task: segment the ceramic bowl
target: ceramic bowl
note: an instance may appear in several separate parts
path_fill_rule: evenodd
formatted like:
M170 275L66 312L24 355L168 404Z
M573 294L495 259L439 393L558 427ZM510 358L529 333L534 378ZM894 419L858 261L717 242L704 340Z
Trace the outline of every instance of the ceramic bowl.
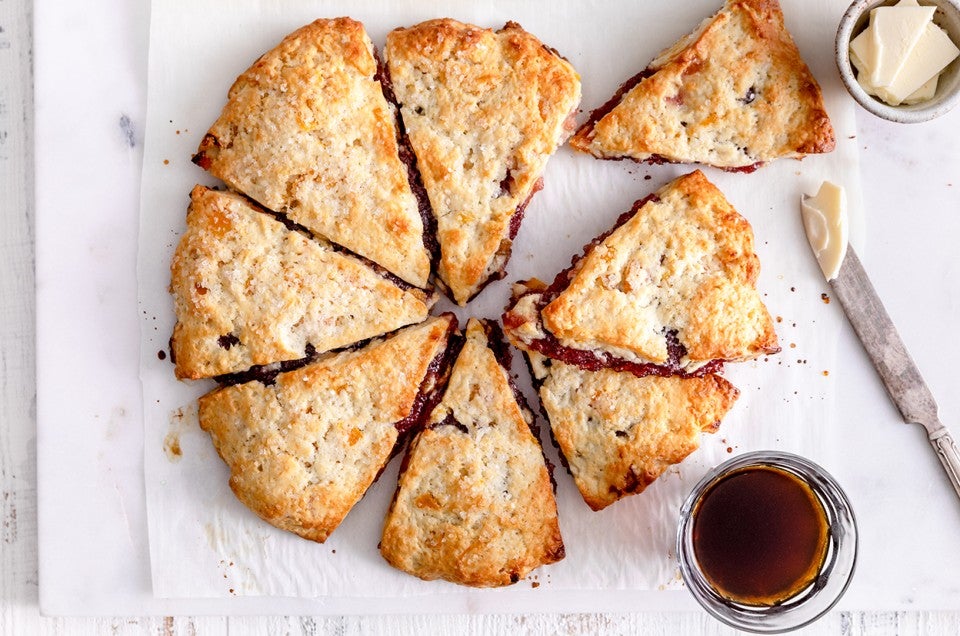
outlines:
M865 92L856 79L856 73L850 61L849 50L850 41L868 26L870 10L880 6L896 4L896 0L854 0L841 19L836 38L836 61L842 81L850 94L864 109L881 118L898 123L917 123L927 121L946 113L960 101L960 58L955 59L940 76L936 92L930 100L912 105L891 106ZM954 43L960 44L960 4L955 0L919 0L921 5L937 6L933 21L948 33Z

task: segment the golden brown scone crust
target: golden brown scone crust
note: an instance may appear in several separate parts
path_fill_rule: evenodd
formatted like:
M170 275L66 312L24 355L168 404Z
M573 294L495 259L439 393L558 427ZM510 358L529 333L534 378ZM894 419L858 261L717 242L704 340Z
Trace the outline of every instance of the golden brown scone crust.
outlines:
M580 101L580 78L571 65L514 22L495 32L445 18L391 31L388 36L385 57L408 136L438 224L438 241L441 248L439 276L462 306L505 266L511 248L510 222L516 211L532 194L550 156L571 132L571 117Z
M755 286L760 266L753 249L753 230L699 170L672 181L656 193L659 199L646 202L633 216L581 259L567 288L542 309L543 324L563 344L572 348L606 351L630 361L664 363L668 358L666 333L674 329L687 354L679 363L689 370L715 359L744 360L779 351L773 322Z
M554 495L540 445L530 431L531 414L516 402L507 374L487 345L487 337L479 321L471 319L466 330L466 342L455 364L444 398L411 445L396 495L388 513L381 543L381 552L390 565L426 580L441 578L459 584L480 587L502 586L515 582L540 565L556 562L564 557Z
M279 374L274 385L267 386L257 381L220 388L200 398L199 420L201 428L209 433L218 452L231 471L230 486L238 498L261 518L277 527L323 543L365 492L389 459L399 434L393 424L409 416L431 361L446 347L450 317L442 316L405 329L383 340L374 342L359 350L333 355L294 371Z
M373 46L360 23L348 18L320 19L292 33L244 72L230 89L226 106L203 140L194 161L223 181L274 211L283 212L316 234L374 261L414 286L425 287L430 273L430 258L423 241L423 222L403 164L399 156L395 110L389 105L375 76L377 69Z
M554 436L568 463L575 482L585 501L594 510L600 510L625 496L641 492L671 465L678 463L700 446L700 432L714 432L739 395L739 391L723 378L710 374L693 378L648 376L638 377L628 372L619 372L608 369L592 372L558 361L548 359L536 352L526 352L535 376L542 383L539 390L542 405L549 419Z
M785 25L777 0L728 0L722 10L690 34L660 54L648 68L656 72L632 88L613 109L593 125L583 126L570 142L575 149L603 158L629 157L640 161L660 158L674 162L694 162L727 168L745 167L783 157L801 157L806 154L829 152L835 147L835 136L823 103L820 88L801 57Z
M186 230L176 249L171 266L172 284L177 320L171 343L178 378L202 378L246 370L251 366L303 358L308 343L320 352L349 345L425 319L434 299L419 289L405 291L356 258L333 250L285 226L240 195L197 186L192 190Z

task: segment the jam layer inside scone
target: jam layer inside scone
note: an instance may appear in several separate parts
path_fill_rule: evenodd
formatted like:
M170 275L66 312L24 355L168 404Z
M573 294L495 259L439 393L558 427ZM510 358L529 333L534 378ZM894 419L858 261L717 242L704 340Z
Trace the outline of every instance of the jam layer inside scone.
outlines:
M437 402L451 357L444 354L450 334L456 327L456 318L447 313L352 351L329 355L296 370L278 374L270 385L256 381L219 388L200 398L199 420L201 428L209 433L218 452L231 471L230 486L238 498L259 516L276 527L322 543L359 500L390 459L403 432L420 426L429 406Z
M637 376L632 373L606 368L590 371L528 351L526 355L554 438L585 501L594 510L599 510L626 496L641 492L671 465L678 463L699 447L701 432L713 433L738 397L738 390L721 377L711 374L694 377Z
M705 20L697 29L661 53L646 69L623 85L614 98L595 111L569 142L575 149L608 159L628 158L649 163L675 162L705 164L736 171L751 171L761 164L776 159L832 151L836 138L825 109L820 88L801 57L783 21L783 16L777 0L729 0L717 14Z
M406 168L409 183L416 200L423 227L423 238L424 246L430 256L432 271L436 269L440 253L436 233L437 222L430 205L430 201L417 165L416 158L402 119L389 72L379 52L374 48L377 64L377 80L380 84L385 97L395 111L395 123L397 127L399 156Z
M425 319L435 299L420 289L394 284L360 259L334 249L289 228L241 195L196 186L191 194L186 230L175 251L171 267L173 293L177 318L171 343L177 378L204 378L245 371L251 367L299 359L311 353L341 348Z
M536 567L563 559L564 553L551 481L539 442L531 432L532 414L518 401L504 365L504 346L489 347L494 331L471 318L466 330L466 340L456 361L442 399L430 416L424 428L414 437L402 467L399 485L387 516L380 546L382 555L391 565L426 580L442 579L469 586L490 587L514 584Z
M668 184L652 196L637 202L631 212L621 217L614 229L586 247L584 253L547 288L538 281L519 284L503 320L509 338L518 346L594 370L605 367L631 371L636 374L686 375L716 371L720 362L752 359L779 350L772 320L755 286L759 270L751 228L701 172L695 171Z
M688 370L680 364L686 356L686 351L677 340L675 331L664 332L668 350L668 359L661 363L645 362L626 359L608 351L583 349L563 345L558 339L543 326L540 312L547 303L549 288L537 279L519 282L514 285L511 305L502 317L508 336L514 344L525 351L534 351L555 360L561 360L585 370L594 371L605 369L628 372L640 377L650 375L665 377L673 376L694 377L723 371L723 360L712 360Z
M569 63L513 22L497 32L441 18L389 33L385 53L390 85L401 112L403 123L437 223L437 236L440 248L439 278L454 300L463 306L488 283L502 276L525 204L541 185L540 178L549 157L572 132L572 118L580 99L580 78Z
M372 43L360 23L348 18L320 19L288 35L277 47L266 53L236 80L229 92L227 104L201 143L193 161L238 191L243 192L267 208L285 214L311 232L375 262L414 286L427 287L430 270L429 244L409 171L402 161L395 111L384 96Z

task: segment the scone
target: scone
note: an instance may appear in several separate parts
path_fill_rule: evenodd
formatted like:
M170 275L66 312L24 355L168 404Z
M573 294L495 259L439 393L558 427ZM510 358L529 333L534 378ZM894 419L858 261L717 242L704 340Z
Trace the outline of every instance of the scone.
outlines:
M399 152L396 111L384 96L373 46L361 23L347 18L318 20L288 35L277 47L264 54L232 85L224 109L201 142L194 162L272 211L281 212L311 232L375 262L415 287L426 287L430 273L430 255L425 243L424 220Z
M600 510L626 496L640 493L670 466L678 463L699 447L701 432L714 433L724 416L740 394L727 380L710 373L699 377L662 377L654 375L639 377L630 372L604 368L591 372L558 360L552 360L534 351L525 351L554 438L584 500L592 510Z
M192 190L186 230L177 247L171 264L172 285L177 321L170 344L177 378L203 378L244 371L250 367L303 358L309 354L343 347L425 319L434 300L430 294L380 274L361 259L335 250L292 229L240 195L197 186Z
M614 368L645 375L703 374L717 370L723 361L740 361L779 351L774 325L756 287L760 263L754 252L752 229L699 170L672 181L622 216L612 230L591 243L569 269L560 273L549 287L535 280L515 288L512 304L502 318L509 337L519 346L589 369Z
M255 381L219 388L200 398L199 417L200 427L209 433L219 454L230 469L230 486L238 498L256 514L274 526L318 542L324 542L377 477L390 458L401 434L417 424L429 410L432 395L438 391L447 361L446 349L450 332L456 328L456 318L447 313L356 350L332 354L297 370L281 373L266 382Z
M568 62L512 21L496 32L448 19L437 19L389 33L385 53L389 80L436 220L440 253L438 275L455 301L462 306L492 281L502 277L525 207L534 193L542 187L541 176L549 157L574 129L573 117L580 100L579 76Z
M405 458L398 489L387 516L380 548L384 558L393 566L428 581L440 578L460 584L481 587L501 586L517 582L535 568L564 558L552 485L539 442L531 432L532 414L519 402L509 377L509 354L494 325L470 319L466 331L466 341L454 365L444 396L412 443Z
M696 30L659 54L644 71L626 82L609 102L594 111L570 142L575 149L607 159L629 158L648 163L672 162L705 164L723 168L750 171L762 163L783 157L802 157L807 154L829 152L835 147L835 135L823 103L820 88L801 57L785 25L777 0L728 0L717 14L705 20Z

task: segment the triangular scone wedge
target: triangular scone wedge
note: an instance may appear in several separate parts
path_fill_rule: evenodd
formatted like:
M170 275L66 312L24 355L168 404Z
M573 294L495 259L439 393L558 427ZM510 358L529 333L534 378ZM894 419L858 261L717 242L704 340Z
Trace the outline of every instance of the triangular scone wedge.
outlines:
M591 244L569 270L562 272L548 289L539 282L516 287L513 301L503 318L510 338L554 358L577 357L584 368L643 366L634 372L670 374L712 371L721 361L740 361L779 351L773 322L755 286L760 266L754 250L752 229L699 170L672 181L648 198L636 202L632 210L620 218L614 229Z
M386 64L405 128L437 222L440 251L439 276L456 302L463 305L491 281L501 278L526 205L542 184L541 177L548 159L573 131L573 117L580 100L579 76L568 62L512 21L496 32L447 19L437 19L389 33L385 50Z
M384 557L392 566L426 580L441 578L459 584L480 587L502 586L516 582L541 565L556 562L564 557L553 488L539 441L531 432L532 414L518 401L507 368L509 355L494 325L471 319L466 330L466 341L455 364L442 401L431 414L424 429L414 439L404 461L398 489L387 516L380 548Z
M266 53L236 80L229 92L227 105L202 141L193 162L270 209L285 214L314 233L375 262L414 286L427 287L431 258L424 241L424 220L399 153L396 113L384 96L373 46L361 23L345 18L318 20L288 35L277 47Z
M821 91L785 27L780 6L776 0L728 0L721 10L653 60L647 69L625 83L613 98L594 112L569 143L576 149L601 158L627 158L654 163L666 162L699 163L729 169L749 169L778 158L828 152L835 148L835 135L823 102Z
M590 371L528 351L527 356L553 435L568 465L578 489L591 509L600 510L626 496L641 492L671 465L678 463L699 447L701 432L713 433L739 395L739 391L723 378L709 373L700 377L662 377L651 375L639 377L631 373L606 369Z
M428 408L449 362L446 352L449 334L456 328L456 318L449 313L354 350L331 355L296 370L279 374L268 384L257 380L220 388L200 398L199 417L200 427L209 433L219 454L230 469L230 487L242 502L271 525L323 543L378 476L391 457L400 435L418 424Z
M302 358L312 352L322 352L349 345L425 319L435 298L422 290L388 278L360 259L335 250L292 229L240 195L197 186L192 190L186 230L175 251L171 267L171 287L178 319L170 343L177 377L194 379L244 371L249 367Z

